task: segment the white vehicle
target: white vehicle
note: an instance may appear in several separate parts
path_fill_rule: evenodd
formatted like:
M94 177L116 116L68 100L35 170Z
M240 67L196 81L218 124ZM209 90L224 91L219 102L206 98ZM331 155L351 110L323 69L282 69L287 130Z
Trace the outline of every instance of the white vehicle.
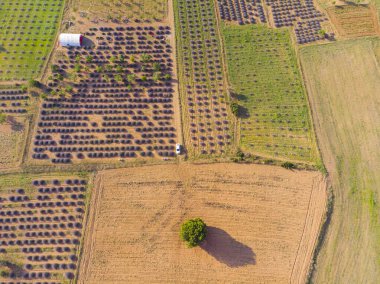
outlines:
M182 148L181 144L176 144L176 154L179 155L181 154L181 150Z

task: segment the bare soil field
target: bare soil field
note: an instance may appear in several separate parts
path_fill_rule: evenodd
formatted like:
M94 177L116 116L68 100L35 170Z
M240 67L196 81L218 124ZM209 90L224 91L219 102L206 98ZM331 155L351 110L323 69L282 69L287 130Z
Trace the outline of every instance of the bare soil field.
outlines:
M330 225L325 240L324 245L317 260L316 270L313 277L314 283L377 283L380 278L380 228L379 224L380 160L380 130L379 126L380 116L380 72L379 68L380 46L380 39L363 39L353 40L332 44L301 49L301 60L312 107L316 131L325 164L330 174L335 197L333 212Z
M376 8L373 6L344 5L340 6L336 6L330 7L327 10L331 20L338 32L340 36L345 37L357 37L375 35L379 35L380 31Z
M85 234L85 241L78 279L78 283L165 283L192 282L197 283L224 282L287 283L291 282L298 283L304 282L306 276L325 207L326 185L320 173L289 171L282 168L267 166L231 164L196 165L185 164L177 165L169 165L141 167L100 172L97 176L91 202L88 224ZM199 248L188 249L179 237L179 226L183 220L194 217L202 217L208 225L208 236Z

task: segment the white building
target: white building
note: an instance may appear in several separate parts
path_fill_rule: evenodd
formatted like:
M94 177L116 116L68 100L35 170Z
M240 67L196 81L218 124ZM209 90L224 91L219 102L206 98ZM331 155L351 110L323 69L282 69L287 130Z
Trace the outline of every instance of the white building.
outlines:
M59 37L59 42L61 46L66 47L78 47L82 46L83 38L84 37L80 34L75 34L61 33Z

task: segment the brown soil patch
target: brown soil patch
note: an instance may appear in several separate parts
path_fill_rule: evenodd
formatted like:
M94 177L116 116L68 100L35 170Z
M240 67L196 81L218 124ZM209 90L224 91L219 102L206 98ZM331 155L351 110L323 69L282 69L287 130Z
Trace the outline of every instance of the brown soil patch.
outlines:
M344 5L340 6L336 6L328 8L327 11L329 15L332 22L337 30L338 34L343 37L358 37L365 36L376 35L380 34L379 23L377 19L377 12L375 6L351 5Z
M198 165L181 164L134 168L106 171L98 174L90 208L89 218L79 275L79 283L131 283L226 282L256 282L297 283L304 282L307 272L325 206L325 183L319 173L290 171L281 168L266 166L230 164ZM208 225L209 231L208 237L201 247L188 249L180 239L178 228L182 221L193 217L202 217Z

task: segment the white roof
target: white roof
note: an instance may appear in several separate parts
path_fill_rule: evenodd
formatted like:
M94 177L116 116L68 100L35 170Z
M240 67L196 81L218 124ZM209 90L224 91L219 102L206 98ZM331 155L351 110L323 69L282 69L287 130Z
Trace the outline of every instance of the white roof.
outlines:
M73 47L80 47L82 42L82 35L80 34L75 34L61 33L59 37L59 41L61 46L68 47L72 46Z

